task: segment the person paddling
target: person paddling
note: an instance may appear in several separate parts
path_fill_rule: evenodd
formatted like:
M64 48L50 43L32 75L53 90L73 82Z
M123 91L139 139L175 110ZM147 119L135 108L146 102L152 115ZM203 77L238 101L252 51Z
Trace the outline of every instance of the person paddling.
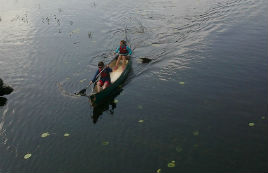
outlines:
M108 66L110 65L106 65L106 67L104 67L104 63L102 61L98 63L98 71L97 69L96 73L93 78L90 82L89 84L90 84L94 83L97 79L98 74L101 72L100 76L100 80L97 83L97 92L101 92L99 91L103 90L109 86L111 82L110 75L110 74L112 71L112 69ZM102 69L105 68L104 70Z
M118 67L118 65L121 59L123 59L123 68L125 68L126 62L126 60L132 53L131 49L126 45L126 41L122 40L120 42L120 46L116 49L115 53L119 53L118 60L117 58L116 64L114 69L116 70Z

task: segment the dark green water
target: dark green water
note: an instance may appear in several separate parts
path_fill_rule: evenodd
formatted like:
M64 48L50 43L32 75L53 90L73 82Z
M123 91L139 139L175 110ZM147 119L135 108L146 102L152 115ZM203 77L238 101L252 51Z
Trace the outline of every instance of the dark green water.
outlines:
M120 172L156 172L160 169L160 173L179 172L229 172L233 173L248 172L267 172L268 135L267 120L267 66L268 62L267 55L268 3L264 0L216 0L164 1L160 0L134 1L103 0L99 1L52 1L0 0L0 77L16 90L10 95L6 96L8 100L6 105L0 108L0 173L35 172L42 173L53 172L57 173ZM73 97L72 93L86 86L96 70L96 63L101 60L109 63L113 51L124 37L124 29L126 29L129 43L134 50L132 70L121 93L115 99L116 105L107 105L94 111L86 97ZM153 60L148 64L140 64L138 58L145 57ZM171 161L175 161L175 167L167 167ZM46 132L51 134L44 138L40 135ZM23 159L27 153L31 154L30 159ZM252 128L248 123L255 123Z

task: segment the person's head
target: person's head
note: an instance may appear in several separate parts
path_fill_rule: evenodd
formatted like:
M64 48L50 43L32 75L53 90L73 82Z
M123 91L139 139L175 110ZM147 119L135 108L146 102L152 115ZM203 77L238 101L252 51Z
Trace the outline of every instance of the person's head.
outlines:
M126 46L126 41L122 40L120 42L121 47L122 46Z
M104 66L104 64L101 60L98 64L98 68L101 68L101 70Z

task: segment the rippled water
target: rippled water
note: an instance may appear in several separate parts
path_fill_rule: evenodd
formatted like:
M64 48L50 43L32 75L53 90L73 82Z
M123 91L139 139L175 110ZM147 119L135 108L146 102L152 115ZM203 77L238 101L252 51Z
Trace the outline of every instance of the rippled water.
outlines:
M160 0L136 1L103 0L99 1L49 1L0 0L0 77L16 90L10 95L6 96L8 103L0 109L0 172L138 172L233 172L268 172L267 161L267 43L267 1L241 0L190 0L164 1ZM95 72L97 62L101 60L109 62L112 56L112 52L125 37L124 30L134 52L132 70L121 92L103 106L97 109L91 107L86 97L75 97L73 93L85 87ZM151 58L151 63L141 64L139 58ZM49 132L49 137L41 138L41 133ZM27 153L33 154L29 159L23 159ZM248 123L255 123L252 128ZM71 135L65 137L65 132Z

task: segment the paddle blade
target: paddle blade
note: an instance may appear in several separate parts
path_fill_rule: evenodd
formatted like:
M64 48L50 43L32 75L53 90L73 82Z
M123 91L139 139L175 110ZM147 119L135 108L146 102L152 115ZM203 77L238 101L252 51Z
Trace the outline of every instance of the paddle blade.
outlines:
M75 94L80 95L85 95L86 91L86 87L85 89L83 89L77 93Z

